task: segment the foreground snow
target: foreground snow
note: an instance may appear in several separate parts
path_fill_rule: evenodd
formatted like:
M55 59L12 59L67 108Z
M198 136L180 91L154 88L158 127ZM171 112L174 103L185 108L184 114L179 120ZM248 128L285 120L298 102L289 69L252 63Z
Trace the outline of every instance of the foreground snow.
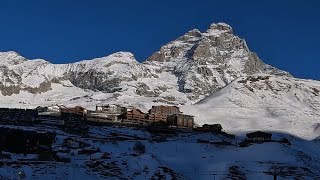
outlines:
M179 179L221 179L225 178L248 179L272 179L271 173L276 169L282 171L281 178L313 179L320 176L320 152L318 151L320 144L320 140L307 141L285 134L272 134L275 141L285 136L291 143L291 145L273 142L260 144L256 144L246 147L239 147L235 145L242 141L243 137L237 136L235 140L218 135L203 133L181 133L176 136L167 136L166 140L161 142L152 141L152 135L143 130L129 128L109 127L90 127L89 138L83 138L68 134L58 130L54 130L59 134L54 148L59 149L64 138L72 136L91 145L87 149L99 149L99 152L92 154L82 154L78 153L80 149L73 150L68 153L64 153L63 156L71 158L71 162L67 163L48 161L37 161L37 155L30 154L26 156L4 152L4 154L10 154L12 160L8 159L3 159L4 165L0 167L0 177L3 179L13 179L17 178L19 172L24 172L28 179L117 179L170 179L174 178ZM216 142L224 140L234 144L230 146L218 146L210 144L197 143L198 139ZM133 150L133 146L137 141L142 142L146 148L146 152L139 155ZM125 136L129 138L128 140L117 138L120 136ZM129 140L131 136L133 139Z

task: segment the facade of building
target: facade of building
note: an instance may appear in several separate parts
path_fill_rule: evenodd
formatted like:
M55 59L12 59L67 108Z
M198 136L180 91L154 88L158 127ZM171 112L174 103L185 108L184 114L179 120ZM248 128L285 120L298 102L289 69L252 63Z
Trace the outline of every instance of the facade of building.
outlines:
M87 113L87 109L84 108L80 106L74 106L76 107L68 108L60 108L61 115L62 114L72 114L79 115L85 117Z
M126 108L126 110L121 116L122 122L126 123L141 124L145 124L150 122L148 121L150 120L146 119L146 114L141 111L140 109L134 108Z
M181 114L181 112L179 108L180 107L174 106L166 106L162 105L160 106L151 106L153 107L149 110L149 114L162 114L167 116L168 115L177 114Z
M125 107L123 107L119 105L112 104L109 104L105 105L97 105L96 108L96 112L103 112L109 114L119 114L119 115L123 113L125 111Z
M37 111L39 115L60 115L61 111L61 109L66 108L64 105L52 105L50 106L39 106L36 108L36 112Z
M171 126L174 126L184 128L193 128L194 124L194 117L190 115L180 114L175 114L167 116L167 124Z
M117 122L118 118L118 116L116 116L104 113L104 112L88 111L86 119L89 121L100 122Z
M147 120L149 120L151 122L156 122L161 121L166 122L167 118L167 116L163 114L147 114L146 116Z
M106 105L97 105L95 111L92 111L88 112L87 116L88 120L106 122L116 122L120 119L117 118L126 111L126 108L119 105L116 105L108 104Z
M255 131L257 132L254 132L246 134L246 136L248 141L259 142L266 142L271 141L272 134L270 133L259 131Z

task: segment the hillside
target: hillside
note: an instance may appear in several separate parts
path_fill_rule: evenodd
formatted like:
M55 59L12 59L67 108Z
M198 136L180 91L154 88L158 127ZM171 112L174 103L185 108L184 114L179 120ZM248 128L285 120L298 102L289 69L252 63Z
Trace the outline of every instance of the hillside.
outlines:
M288 133L309 139L312 139L320 135L318 131L314 127L319 123L320 115L320 82L316 81L299 79L288 77L273 76L261 74L238 78L227 86L219 91L191 106L184 106L182 109L190 114L194 115L196 120L199 124L208 123L221 123L227 131L236 132L244 132L254 130L258 130L279 131Z

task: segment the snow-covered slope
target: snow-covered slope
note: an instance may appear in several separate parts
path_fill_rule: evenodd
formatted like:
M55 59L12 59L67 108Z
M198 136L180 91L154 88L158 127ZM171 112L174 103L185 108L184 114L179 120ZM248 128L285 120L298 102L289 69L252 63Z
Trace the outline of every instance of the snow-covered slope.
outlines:
M196 121L200 124L207 123L221 123L224 128L228 131L237 132L244 132L252 130L257 130L280 131L300 136L304 138L311 139L320 136L317 126L320 119L320 82L286 77L273 76L262 74L258 74L237 79L224 88L199 102L195 105L182 107L184 111L195 116Z
M320 140L307 141L284 134L272 133L275 141L285 137L291 144L274 142L253 144L246 147L240 147L235 144L242 142L243 137L237 137L233 139L210 133L180 133L175 136L162 136L162 141L155 141L152 134L140 129L132 128L106 127L89 127L88 136L84 137L69 134L58 129L54 130L57 134L53 148L59 157L70 158L70 163L42 159L44 155L35 153L25 155L12 153L3 151L1 155L4 165L0 166L0 179L23 179L18 176L19 172L24 173L27 179L91 179L95 180L104 179L189 179L203 180L222 179L244 179L253 180L257 179L268 180L273 178L272 173L278 173L278 179L318 179L320 171L320 153L318 149ZM87 147L75 149L68 148L63 144L63 140L70 136L88 145ZM21 127L14 128L44 131L52 131L52 127ZM139 141L145 148L145 153L138 154L134 147ZM211 143L220 141L230 142L232 145L215 145ZM98 149L98 152L83 152L82 149ZM199 143L198 139L210 142L210 143Z

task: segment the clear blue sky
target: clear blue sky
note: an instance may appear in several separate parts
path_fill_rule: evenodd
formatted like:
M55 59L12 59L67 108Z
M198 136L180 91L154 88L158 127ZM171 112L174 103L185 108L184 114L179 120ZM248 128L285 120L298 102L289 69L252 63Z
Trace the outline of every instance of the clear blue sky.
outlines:
M314 0L305 1L285 0L221 0L217 1L211 0L105 0L53 0L1 0L0 5L0 51L14 50L28 58L43 58L54 63L65 63L104 56L117 51L131 51L139 61L143 61L162 45L174 39L191 29L197 28L203 31L213 22L226 22L232 26L235 33L246 40L250 48L257 53L265 62L290 72L297 77L308 78L320 80L320 61L319 57L320 47L320 1Z

